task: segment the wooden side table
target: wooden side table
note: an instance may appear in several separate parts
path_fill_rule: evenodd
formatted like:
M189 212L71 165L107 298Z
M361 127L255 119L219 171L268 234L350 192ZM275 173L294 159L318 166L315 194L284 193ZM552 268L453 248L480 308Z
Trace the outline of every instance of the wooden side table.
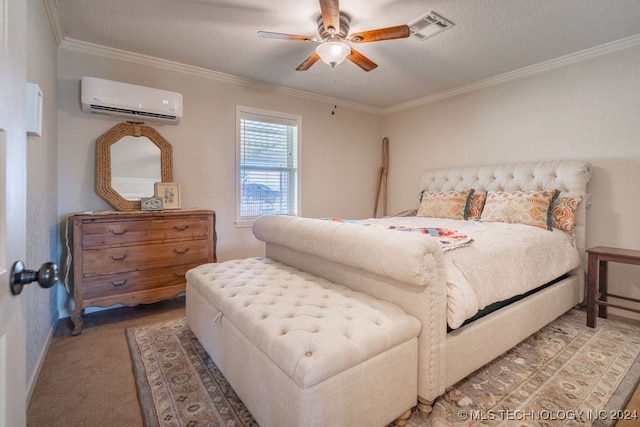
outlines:
M600 246L586 250L588 257L587 298L587 326L591 327L595 327L596 317L596 306L598 306L598 317L607 318L607 306L613 307L624 310L640 313L640 309L612 303L608 301L608 297L630 301L636 303L640 303L638 299L608 293L607 286L608 262L613 262L629 264L640 265L640 250L634 250Z

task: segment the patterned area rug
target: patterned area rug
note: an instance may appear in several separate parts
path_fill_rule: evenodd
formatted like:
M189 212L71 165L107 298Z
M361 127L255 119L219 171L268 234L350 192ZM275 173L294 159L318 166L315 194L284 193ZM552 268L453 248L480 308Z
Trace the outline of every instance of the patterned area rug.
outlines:
M408 422L408 426L590 426L614 425L615 418L640 419L640 414L624 413L622 409L638 383L640 376L640 328L599 318L595 329L585 327L586 317L584 312L572 310L497 359L454 386L435 402L434 411L427 420L415 411ZM184 318L158 324L128 329L127 334L145 427L160 426L258 426L187 326Z
M637 419L640 426L640 414L625 414L621 412L634 390L640 377L640 327L598 318L596 329L586 327L586 312L572 310L484 367L458 383L435 402L430 421L432 426L482 426L486 425L523 426L566 426L613 425L618 418ZM415 426L425 425L414 413L408 425Z
M151 325L126 329L126 334L133 364L135 379L145 427L170 426L249 427L258 425L186 324L186 319L182 318Z

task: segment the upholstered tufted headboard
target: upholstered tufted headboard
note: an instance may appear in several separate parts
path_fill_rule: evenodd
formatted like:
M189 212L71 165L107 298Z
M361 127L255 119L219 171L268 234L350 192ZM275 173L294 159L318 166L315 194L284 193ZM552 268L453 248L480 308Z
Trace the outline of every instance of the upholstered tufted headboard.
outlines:
M472 188L477 191L529 191L557 189L561 191L560 197L567 196L587 195L587 185L591 175L591 165L585 161L568 160L556 161L528 162L482 166L431 169L423 172L420 179L420 191L448 191ZM586 216L587 199L579 207L576 213L577 221L575 229L577 246L583 256L585 250Z

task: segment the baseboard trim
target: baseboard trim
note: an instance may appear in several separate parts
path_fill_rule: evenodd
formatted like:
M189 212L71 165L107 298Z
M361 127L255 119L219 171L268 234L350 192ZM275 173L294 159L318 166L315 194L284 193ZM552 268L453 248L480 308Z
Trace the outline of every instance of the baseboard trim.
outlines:
M27 397L26 402L28 407L34 390L47 353L53 338L56 329L59 321L59 313L57 310L53 317L53 321L47 335L46 343L42 347L39 355L33 369L30 377L27 383Z

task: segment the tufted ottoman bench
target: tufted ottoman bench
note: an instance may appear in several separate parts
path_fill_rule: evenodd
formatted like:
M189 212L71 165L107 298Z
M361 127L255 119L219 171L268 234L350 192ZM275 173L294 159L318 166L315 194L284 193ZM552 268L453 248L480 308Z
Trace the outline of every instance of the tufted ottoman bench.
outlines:
M188 324L241 399L261 426L384 426L402 416L407 418L417 399L417 339L421 323L394 305L266 258L250 258L200 266L187 272L186 312Z

